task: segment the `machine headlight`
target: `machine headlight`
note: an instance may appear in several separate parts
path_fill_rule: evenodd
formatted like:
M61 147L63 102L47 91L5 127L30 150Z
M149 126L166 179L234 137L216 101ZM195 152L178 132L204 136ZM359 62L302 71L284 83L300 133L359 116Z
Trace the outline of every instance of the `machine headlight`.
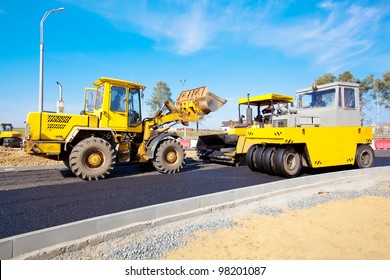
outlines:
M30 139L30 125L31 124L27 123L25 125L25 139L28 140Z

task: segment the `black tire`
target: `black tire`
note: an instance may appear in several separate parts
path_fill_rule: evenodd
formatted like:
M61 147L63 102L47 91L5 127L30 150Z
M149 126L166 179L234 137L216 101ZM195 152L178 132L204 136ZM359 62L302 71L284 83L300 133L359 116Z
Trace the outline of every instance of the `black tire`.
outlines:
M373 166L375 158L375 154L371 146L367 145L360 145L357 149L356 155L355 158L355 167L360 168L368 168Z
M265 172L266 173L270 175L275 175L275 169L274 158L276 150L275 147L266 147L262 155L261 162Z
M10 139L8 138L4 138L3 142L3 146L6 147L10 147L11 146L10 143Z
M69 169L71 170L70 163L70 158L71 150L69 150L69 146L67 151L64 150L64 147L62 147L62 151L60 155L60 159L62 160L64 165Z
M257 171L261 172L265 172L265 170L262 163L262 157L265 149L263 146L258 148L255 154L254 160Z
M158 146L153 163L154 168L161 173L165 174L172 173L176 173L180 171L184 167L185 163L185 154L184 149L179 142L173 139L164 140L159 146Z
M246 163L250 170L255 171L257 171L254 160L254 156L258 148L258 146L256 145L251 145L246 154Z
M64 158L63 163L68 169L72 169L70 167L70 164L69 159L65 159Z
M83 140L78 143L72 150L69 157L69 162L70 168L75 175L85 180L97 180L102 179L108 177L114 168L116 160L116 152L112 145L105 140L100 138L91 137Z
M276 174L285 177L290 177L288 178L300 176L299 175L300 173L302 168L302 164L301 155L294 149L296 148L289 146L291 147L277 149L275 156L274 163L275 161L275 170Z

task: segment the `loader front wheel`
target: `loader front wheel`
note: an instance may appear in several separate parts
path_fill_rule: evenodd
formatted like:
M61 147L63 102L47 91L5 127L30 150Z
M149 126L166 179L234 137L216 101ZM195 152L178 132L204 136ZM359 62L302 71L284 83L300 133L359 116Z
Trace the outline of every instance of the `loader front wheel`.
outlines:
M99 138L92 137L83 140L78 143L72 150L70 154L69 161L70 168L75 175L85 180L97 180L105 178L110 175L115 165L116 154L115 150L110 143L103 139Z
M372 148L368 145L360 145L357 150L356 155L355 162L355 166L359 168L368 168L373 166L374 161L375 157L375 154Z
M158 146L153 164L156 170L163 174L172 173L177 173L182 169L185 164L185 153L183 148L179 142L173 139L165 140Z
M279 175L285 177L295 177L299 175L301 171L302 165L301 157L299 153L292 147L288 147L286 148L278 148L275 155L275 172Z

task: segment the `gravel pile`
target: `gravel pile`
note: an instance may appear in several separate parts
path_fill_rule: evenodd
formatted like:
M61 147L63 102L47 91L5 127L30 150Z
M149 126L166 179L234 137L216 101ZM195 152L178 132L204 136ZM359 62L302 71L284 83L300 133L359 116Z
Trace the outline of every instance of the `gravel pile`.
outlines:
M369 189L358 190L360 191L352 190L354 191L331 192L327 192L319 194L314 194L302 199L297 200L293 200L288 203L288 208L292 210L306 209L314 207L318 204L325 203L334 200L351 200L357 198L361 196L380 196L390 198L390 190L388 190L377 188L367 188Z
M119 260L124 259L141 260L160 259L167 253L187 244L187 241L193 239L195 233L205 231L214 232L220 228L226 228L240 226L235 220L238 215L252 214L269 215L276 216L282 213L287 206L290 209L296 210L314 207L318 204L341 199L350 200L362 196L379 196L390 198L389 182L386 183L387 188L383 188L379 185L361 186L354 186L353 190L349 190L340 186L335 184L324 188L323 186L305 191L299 191L293 194L287 194L251 203L247 205L215 211L203 216L182 220L114 239L93 246L89 246L80 251L66 252L54 259L101 259L106 260L110 259Z
M141 241L131 242L122 248L116 248L103 256L103 259L124 259L143 260L158 259L162 258L164 254L183 246L187 244L187 239L193 237L194 233L205 231L214 232L220 228L225 228L237 225L230 216L227 218L215 218L204 221L194 221L187 224L183 224L176 228L172 228L171 226L155 229L148 233L143 233L135 234L130 238Z
M21 149L17 148L11 148L0 146L0 167L7 167L26 166L41 165L62 164L62 161L59 161L41 157L28 154Z

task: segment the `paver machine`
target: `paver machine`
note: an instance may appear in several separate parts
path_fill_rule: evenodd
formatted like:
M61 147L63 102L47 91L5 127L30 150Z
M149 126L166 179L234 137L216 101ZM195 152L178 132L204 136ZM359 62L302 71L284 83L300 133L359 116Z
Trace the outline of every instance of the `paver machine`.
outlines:
M76 175L85 180L98 180L109 176L117 162L137 162L146 163L151 162L160 173L175 173L180 171L185 163L185 152L179 141L179 135L167 131L173 124L180 123L184 125L197 121L206 115L219 109L227 101L210 92L205 86L181 92L176 101L176 105L169 101L164 101L168 112L164 114L161 109L152 117L143 118L141 110L141 101L145 87L141 84L117 79L103 77L94 82L94 88L85 88L84 99L84 106L81 115L49 112L30 112L27 118L25 131L24 150L29 154L52 158L63 161L66 166Z
M314 84L309 88L296 91L296 112L287 111L281 114L273 116L271 128L247 128L245 139L252 144L246 155L247 166L252 170L285 177L295 177L301 174L302 167L311 168L331 167L345 165L354 166L358 168L367 168L373 166L375 155L371 146L373 137L372 128L360 126L361 118L359 98L359 84L339 82L318 86Z
M204 135L199 136L196 148L200 159L208 160L215 162L227 164L240 165L245 163L246 154L248 150L253 143L246 141L246 130L251 127L260 128L266 128L271 126L273 116L281 113L281 110L293 110L292 105L294 98L290 96L272 93L255 96L249 96L238 99L238 120L236 124L230 128L227 133ZM244 110L247 114L244 116Z

